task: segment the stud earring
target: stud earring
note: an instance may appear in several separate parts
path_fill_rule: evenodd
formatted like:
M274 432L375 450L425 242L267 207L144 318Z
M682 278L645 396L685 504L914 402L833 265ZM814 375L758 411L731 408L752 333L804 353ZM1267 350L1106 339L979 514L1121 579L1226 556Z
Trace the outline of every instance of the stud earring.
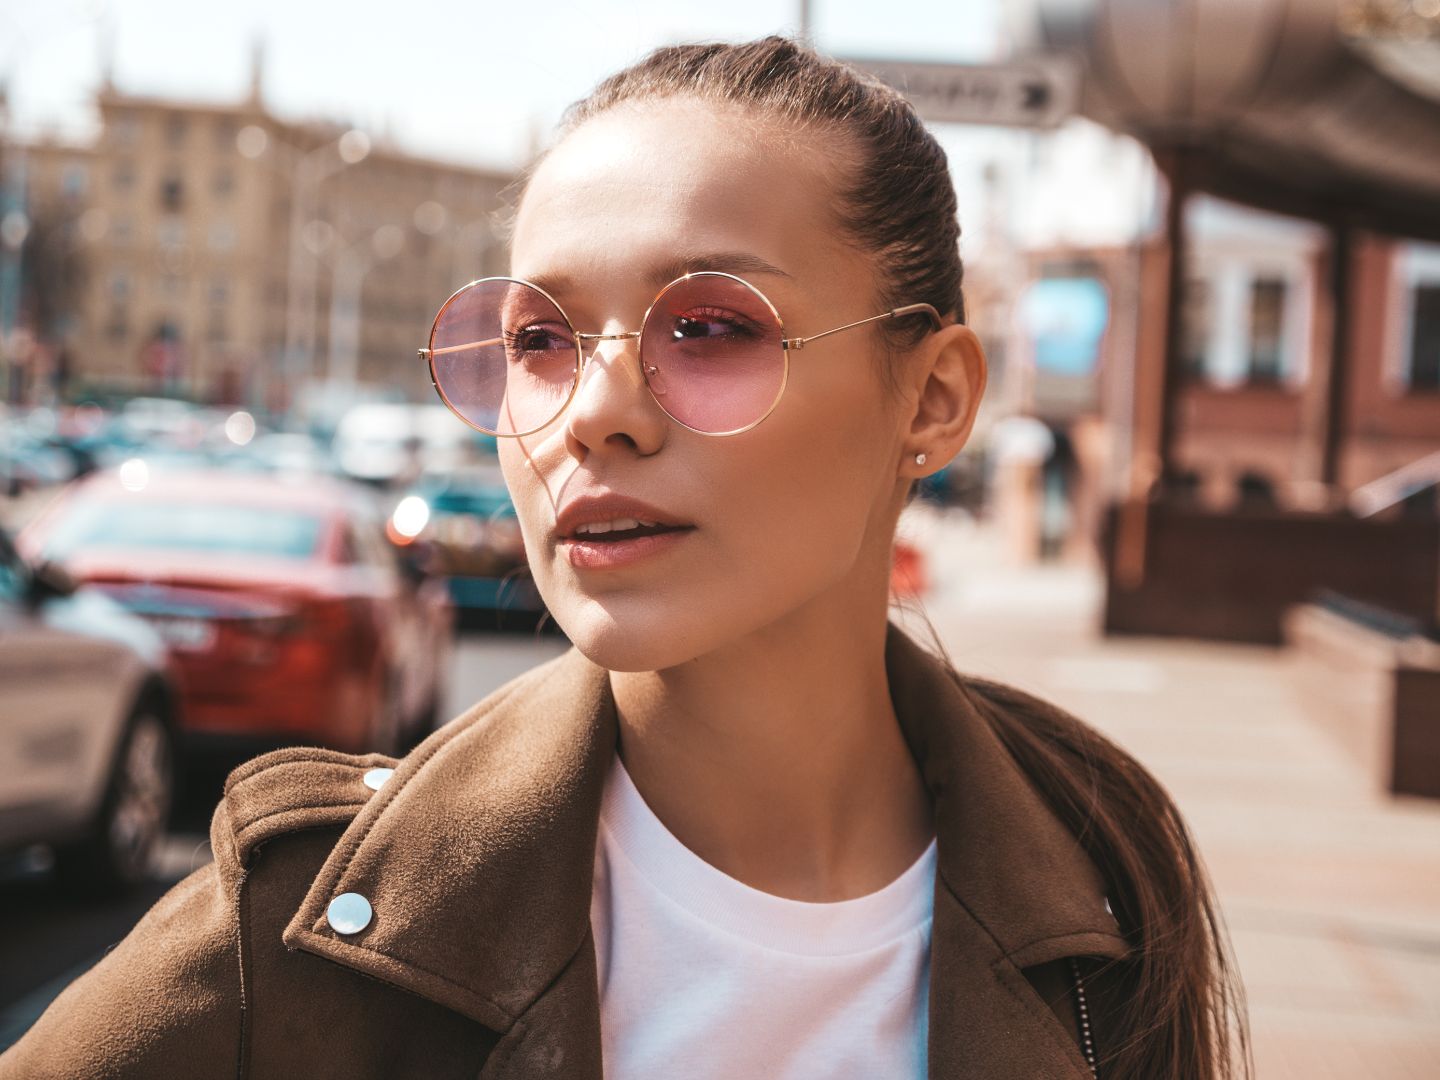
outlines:
M927 457L925 453L922 452L915 455L915 463L922 466L926 463Z

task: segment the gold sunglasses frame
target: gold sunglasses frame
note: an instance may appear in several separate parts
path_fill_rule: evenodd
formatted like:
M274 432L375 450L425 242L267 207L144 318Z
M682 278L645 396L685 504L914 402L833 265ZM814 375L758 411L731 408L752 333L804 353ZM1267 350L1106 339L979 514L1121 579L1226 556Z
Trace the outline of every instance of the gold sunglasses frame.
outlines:
M791 350L800 351L809 343L836 333L883 319L926 313L934 331L944 326L938 310L928 302L906 305L805 337L786 338L783 320L775 306L759 288L739 276L721 271L696 271L678 277L663 287L647 307L638 330L613 334L579 333L559 302L544 289L526 280L500 275L477 279L461 287L444 302L433 320L427 347L418 349L419 359L426 361L433 386L443 402L456 416L473 429L498 438L521 438L543 430L564 414L578 390L585 365L589 359L583 345L585 341L630 340L643 341L643 334L651 314L661 299L673 288L697 278L716 277L733 281L753 293L771 312L780 331L782 352L782 375L777 393L763 414L756 420L742 427L727 431L711 432L693 427L668 412L651 384L651 374L659 369L647 364L637 343L637 359L647 390L656 404L669 419L686 430L709 437L726 437L751 431L771 415L782 397L787 384ZM495 281L506 281L533 289L551 303L560 314L575 343L576 362L569 393L556 412L536 427L523 432L507 433L488 431L466 418L440 387L436 377L435 357L446 353L498 344L501 338L434 348L435 334L446 311L460 297L473 288Z

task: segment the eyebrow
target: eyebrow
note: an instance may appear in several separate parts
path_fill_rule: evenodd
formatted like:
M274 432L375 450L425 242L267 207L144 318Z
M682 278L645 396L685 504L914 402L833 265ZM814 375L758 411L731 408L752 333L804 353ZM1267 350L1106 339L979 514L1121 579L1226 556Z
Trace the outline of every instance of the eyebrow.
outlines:
M651 267L644 280L657 289L689 273L715 271L739 274L768 274L791 279L790 274L755 254L741 251L683 254ZM565 273L541 273L524 279L555 297L576 291L577 281Z

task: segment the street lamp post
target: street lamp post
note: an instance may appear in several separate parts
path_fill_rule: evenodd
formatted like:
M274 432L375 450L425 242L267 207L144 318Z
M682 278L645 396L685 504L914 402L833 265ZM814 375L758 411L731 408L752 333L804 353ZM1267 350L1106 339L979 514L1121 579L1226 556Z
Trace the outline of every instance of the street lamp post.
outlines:
M314 216L320 181L369 156L370 140L364 132L352 128L333 141L304 153L294 167L291 202L285 357L286 371L293 385L303 362L306 376L312 373L316 332L316 301L318 266L313 253L308 252L303 236L304 229Z
M327 378L352 389L358 381L362 289L365 276L379 263L397 255L404 246L404 231L399 225L388 224L377 227L368 238L337 253L332 269L329 345Z
M305 243L305 233L315 214L318 200L318 185L327 177L368 157L371 147L369 135L357 129L352 129L319 146L305 150L282 140L274 141L285 150L290 163L287 171L271 161L274 171L288 180L290 201L286 295L285 339L278 365L286 379L290 391L303 363L307 370L313 362L315 332L316 264ZM237 133L236 144L241 156L258 162L265 157L272 137L259 125L248 125Z

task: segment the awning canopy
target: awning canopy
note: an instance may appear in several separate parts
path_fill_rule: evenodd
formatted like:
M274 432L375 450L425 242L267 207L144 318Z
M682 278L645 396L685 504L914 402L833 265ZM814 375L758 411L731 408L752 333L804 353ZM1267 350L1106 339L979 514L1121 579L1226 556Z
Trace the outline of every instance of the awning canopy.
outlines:
M1183 152L1188 184L1249 205L1406 235L1440 239L1440 41L1393 43L1348 39L1340 29L1345 0L1034 0L1018 22L1021 51L1059 51L1078 57L1085 72L1082 112L1107 126L1133 134L1158 152Z

